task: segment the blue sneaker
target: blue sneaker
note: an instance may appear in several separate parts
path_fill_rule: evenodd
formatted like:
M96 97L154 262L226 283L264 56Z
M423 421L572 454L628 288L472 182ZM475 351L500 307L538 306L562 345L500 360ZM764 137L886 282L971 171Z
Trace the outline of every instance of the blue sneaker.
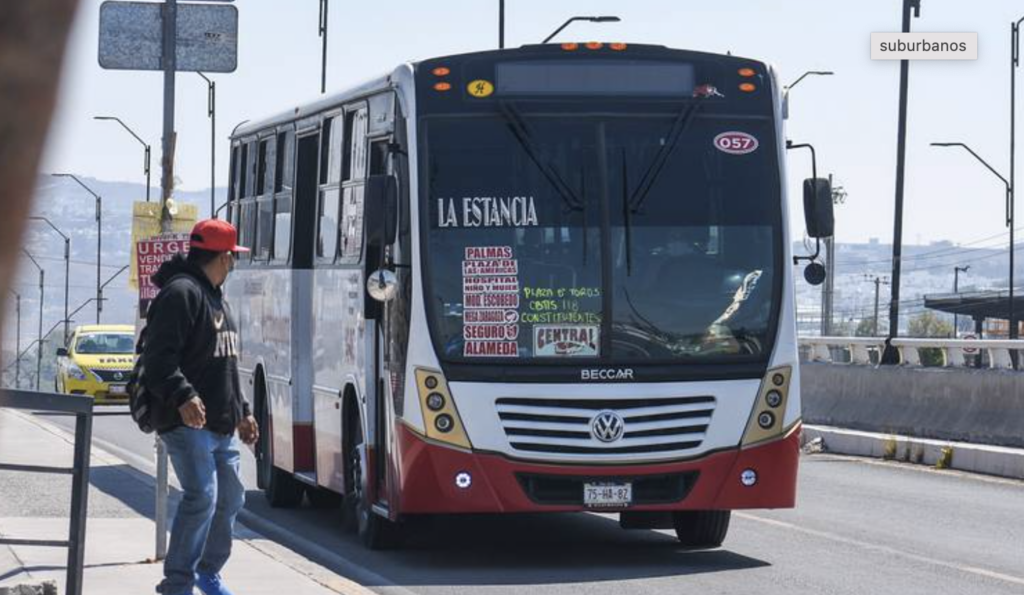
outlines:
M196 585L204 595L233 595L231 591L225 587L219 574L209 575L201 574L197 574Z

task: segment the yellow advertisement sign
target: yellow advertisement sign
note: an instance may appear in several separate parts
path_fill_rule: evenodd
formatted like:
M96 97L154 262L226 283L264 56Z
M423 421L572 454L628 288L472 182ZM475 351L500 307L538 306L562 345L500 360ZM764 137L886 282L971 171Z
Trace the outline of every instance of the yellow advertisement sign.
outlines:
M159 236L161 232L160 223L161 210L162 204L156 201L152 202L136 201L133 206L133 218L130 255L129 288L138 289L138 268L136 247L139 241ZM173 218L171 232L188 234L197 221L198 213L198 205L183 203L177 203L177 213Z

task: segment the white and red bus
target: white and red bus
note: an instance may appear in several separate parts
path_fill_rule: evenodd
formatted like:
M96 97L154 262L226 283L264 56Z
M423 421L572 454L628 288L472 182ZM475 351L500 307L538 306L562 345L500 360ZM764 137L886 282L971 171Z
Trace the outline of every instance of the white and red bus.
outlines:
M793 507L797 474L800 406L785 180L780 88L771 68L757 60L633 44L569 43L449 56L401 65L385 77L237 128L232 138L230 214L252 256L239 264L226 289L241 324L243 387L264 429L258 449L259 483L273 506L340 503L370 548L396 544L404 521L419 514L617 511L625 528L674 528L683 544L716 547L726 536L731 509Z

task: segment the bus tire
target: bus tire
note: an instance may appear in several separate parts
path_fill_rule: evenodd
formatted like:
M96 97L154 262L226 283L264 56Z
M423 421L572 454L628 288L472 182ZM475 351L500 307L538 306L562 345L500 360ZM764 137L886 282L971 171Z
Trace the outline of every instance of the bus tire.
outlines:
M297 506L301 503L305 487L288 472L273 466L273 440L272 419L269 413L269 407L266 401L266 393L262 378L257 385L257 394L256 398L259 418L258 422L260 430L257 452L257 485L264 490L264 494L271 507L278 508L292 508Z
M348 484L353 487L346 499L347 524L355 525L360 540L367 549L374 550L395 549L401 545L402 539L401 525L395 523L373 511L371 504L365 496L367 489L367 455L360 419L356 416L352 427L349 469L352 474Z
M689 510L673 512L673 523L678 540L683 546L696 549L707 549L720 547L727 535L732 511L724 510Z

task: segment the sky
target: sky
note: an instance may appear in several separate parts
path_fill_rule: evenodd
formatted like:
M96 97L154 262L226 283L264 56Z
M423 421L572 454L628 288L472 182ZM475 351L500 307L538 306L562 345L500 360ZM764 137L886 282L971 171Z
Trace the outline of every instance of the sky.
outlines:
M838 242L892 241L893 229L899 62L869 59L870 32L899 31L902 0L825 1L819 0L734 0L727 2L680 0L506 0L506 46L537 43L573 15L616 15L621 23L573 23L556 40L633 42L739 55L774 63L785 85L809 70L832 70L835 76L806 78L792 92L786 138L815 145L820 174L832 173L848 195L836 211ZM1007 0L922 0L921 16L911 23L916 32L978 32L978 61L911 61L910 78L904 242L921 243L943 240L965 243L1005 232L1003 183L962 150L928 147L934 141L964 141L1009 178L1010 23L1024 15L1024 3ZM93 121L95 115L117 115L153 146L153 182L158 186L162 113L162 73L102 70L97 61L99 0L82 0L67 54L61 95L42 170L71 172L105 180L144 182L142 147L114 123ZM498 0L390 0L386 3L331 0L327 90L337 90L391 70L404 61L496 48ZM238 122L270 115L318 97L320 80L320 41L317 36L318 0L236 0L240 18L238 70L217 76L217 185L226 185L227 137ZM206 110L206 83L195 73L177 75L177 174L182 189L199 190L210 187L210 124ZM787 179L795 238L804 230L799 181L811 174L806 151L789 155ZM984 245L994 247L1007 239L1002 235Z

